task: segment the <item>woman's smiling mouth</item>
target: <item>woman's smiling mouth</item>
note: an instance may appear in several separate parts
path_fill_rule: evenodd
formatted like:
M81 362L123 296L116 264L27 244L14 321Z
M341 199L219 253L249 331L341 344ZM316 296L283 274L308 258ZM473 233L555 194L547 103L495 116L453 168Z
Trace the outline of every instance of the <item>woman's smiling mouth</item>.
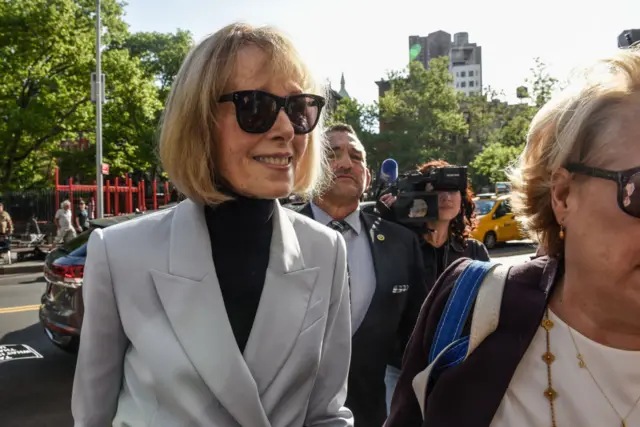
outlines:
M255 156L253 159L267 166L272 168L283 169L288 169L292 162L292 156Z

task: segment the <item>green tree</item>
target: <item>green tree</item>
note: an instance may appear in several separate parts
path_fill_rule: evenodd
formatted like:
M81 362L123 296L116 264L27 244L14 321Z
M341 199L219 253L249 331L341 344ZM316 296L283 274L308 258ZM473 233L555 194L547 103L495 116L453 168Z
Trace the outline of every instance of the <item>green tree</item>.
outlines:
M189 31L179 29L174 33L142 32L131 34L124 43L123 47L129 50L132 56L140 59L146 75L154 79L160 87L160 102L164 103L174 79L178 72L180 67L186 56L194 44L193 37Z
M475 158L470 165L472 169L472 185L476 190L484 186L507 180L506 173L506 169L515 162L522 151L523 146L508 146L495 141L486 146Z
M457 146L457 164L466 165L470 163L477 153L481 151L483 147L489 143L494 136L496 130L503 126L507 108L507 104L499 99L501 94L489 87L482 93L477 93L466 96L462 93L459 94L460 109L463 113L469 126L469 132L466 144Z
M473 184L475 189L487 185L506 180L505 169L516 161L525 146L527 135L531 121L540 108L548 101L558 85L558 80L550 75L544 62L536 57L535 64L531 69L532 76L526 80L531 86L531 104L524 103L512 105L504 104L496 118L496 123L500 124L489 131L487 139L487 144L471 163ZM520 98L524 99L530 95L526 89L522 86L519 90Z
M141 32L130 35L125 41L122 47L128 50L132 56L140 60L145 76L155 82L158 89L158 96L161 106L165 104L169 91L182 63L194 44L192 34L188 31L178 29L175 33ZM155 149L157 138L157 129L156 125L160 120L163 109L157 109L154 119L151 123L147 122L144 133L138 136L138 147L146 162L144 169L148 178L153 179L157 177L161 171L160 161L156 154ZM139 165L141 169L143 165Z
M525 81L532 86L531 98L534 104L538 109L540 108L549 101L553 93L558 87L558 79L557 79L549 74L547 65L539 58L535 58L534 61L535 62L534 66L530 69L532 76Z
M95 171L95 146L82 153L61 150L60 140L75 140L80 132L95 143L95 107L90 100L90 75L95 69L95 2L91 0L24 0L20 2L0 2L0 87L0 191L28 188L50 184L52 172L58 162L62 165L63 175L91 178ZM116 0L102 0L103 40L103 71L106 75L106 102L104 106L103 150L105 162L111 165L112 175L149 167L153 163L154 153L152 141L160 108L158 88L139 57L131 57L128 49L122 48L129 35L123 17L123 3Z
M157 119L163 106L158 98L158 88L140 66L138 59L130 57L129 52L123 49L109 49L103 53L103 69L106 75L106 101L103 107L103 161L110 165L110 176L121 176L134 171L147 171L153 169L157 164L155 149L155 137L157 126ZM95 145L91 145L90 149L83 152L59 152L61 174L65 177L72 176L84 181L93 181L95 176ZM91 138L96 138L92 128L87 136ZM93 110L90 116L93 121L95 115Z
M380 142L384 145L389 156L397 160L401 170L413 167L431 158L443 158L455 161L457 145L465 143L468 132L468 126L458 104L458 98L452 85L453 79L448 68L448 58L433 58L427 71L418 61L410 62L409 69L402 73L390 73L391 88L380 101L380 119L381 125Z
M337 123L345 123L351 125L355 130L367 153L367 159L368 165L372 170L376 170L384 159L386 154L381 148L379 141L379 134L374 130L378 124L378 110L376 104L368 105L359 102L353 98L342 98L338 103L335 110L330 113L326 121L327 126Z
M44 0L31 0L20 2L0 2L0 55L3 59L0 64L0 189L25 187L44 179L40 163L47 158L41 154L53 148L56 139L88 127L90 110L88 85L92 53L91 17L77 2L70 0L52 2Z

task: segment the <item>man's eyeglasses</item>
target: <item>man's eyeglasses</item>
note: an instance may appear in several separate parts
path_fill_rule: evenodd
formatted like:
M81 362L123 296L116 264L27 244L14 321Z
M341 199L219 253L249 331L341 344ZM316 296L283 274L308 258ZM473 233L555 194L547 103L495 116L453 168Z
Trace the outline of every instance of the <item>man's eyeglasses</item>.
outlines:
M239 126L245 132L253 134L265 133L270 130L276 121L280 110L284 109L294 129L294 133L299 135L311 133L318 123L322 109L327 101L321 96L309 94L298 94L285 97L281 97L264 91L256 90L249 90L235 92L221 96L218 102L233 102L236 110L236 118Z
M616 182L618 190L617 198L620 209L626 213L636 218L640 218L640 167L633 168L623 171L613 171L591 167L578 163L571 163L565 167L570 172L612 181Z

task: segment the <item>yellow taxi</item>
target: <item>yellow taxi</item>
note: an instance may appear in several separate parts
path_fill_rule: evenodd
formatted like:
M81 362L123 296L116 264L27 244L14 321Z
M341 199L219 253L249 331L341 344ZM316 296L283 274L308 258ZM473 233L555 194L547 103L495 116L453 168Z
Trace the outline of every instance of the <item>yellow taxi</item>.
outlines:
M471 237L484 243L488 249L494 248L498 242L499 243L516 240L522 240L526 238L519 223L514 217L509 200L509 195L482 194L474 199L476 206L476 227L471 233Z

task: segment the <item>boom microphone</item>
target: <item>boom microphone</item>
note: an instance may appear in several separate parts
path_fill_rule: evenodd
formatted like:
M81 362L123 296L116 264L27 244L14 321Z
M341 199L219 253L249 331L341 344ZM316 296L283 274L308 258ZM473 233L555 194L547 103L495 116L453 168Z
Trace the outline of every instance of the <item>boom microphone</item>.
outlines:
M394 182L398 179L398 164L394 159L388 158L382 162L381 168L379 176L379 181L377 190L375 194L375 200L378 200L382 191L384 186L390 184Z
M398 177L398 166L397 162L393 159L389 158L389 159L384 160L381 166L380 179L383 183L387 185L396 181Z

